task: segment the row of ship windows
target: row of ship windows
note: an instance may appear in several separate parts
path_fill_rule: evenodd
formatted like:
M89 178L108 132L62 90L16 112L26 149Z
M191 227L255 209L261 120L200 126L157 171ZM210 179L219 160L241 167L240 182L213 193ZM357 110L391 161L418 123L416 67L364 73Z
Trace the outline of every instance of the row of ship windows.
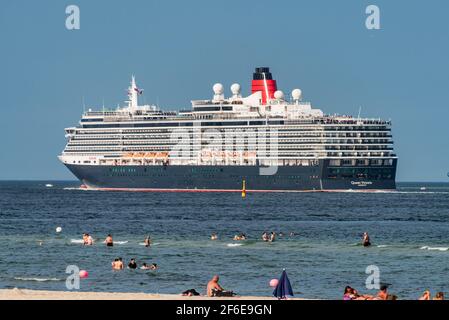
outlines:
M394 169L367 168L363 169L359 168L355 169L347 168L342 169L329 169L327 175L327 179L350 178L356 178L360 179L364 178L371 179L391 179L394 175Z
M369 141L373 138L391 138L392 136L385 133L355 134L350 134L344 135L340 134L330 135L317 133L309 134L281 133L276 134L279 138L302 139L328 139L329 142L337 139L352 138L363 139L370 138ZM76 135L71 137L71 140L76 140L80 141L89 140L168 140L175 135L169 134L153 134L151 135L87 135ZM254 137L252 138L260 137L262 133L252 132L243 132L233 131L235 134L242 135L246 138ZM192 138L197 136L197 134L193 134L176 134L176 137ZM225 131L225 137L228 135Z
M333 159L329 161L329 166L331 167L348 166L383 166L381 165L388 166L392 166L394 162L393 163L393 159L347 159L343 160L337 159ZM339 170L341 169L337 169L335 170Z
M229 141L210 143L206 141L195 140L191 142L186 140L186 143L177 143L178 140L170 141L96 141L70 141L67 146L72 147L81 146L85 147L122 146L132 146L137 145L150 147L155 145L160 146L166 146L170 147L175 145L180 146L182 145L189 146L193 144L197 146L201 141L201 145L213 146L240 145L238 146L252 145L254 146L259 145L282 144L283 146L290 147L295 145L302 146L306 146L315 145L333 149L337 147L352 146L361 147L365 146L370 147L373 145L393 145L392 141L377 139L370 141L365 140L361 141L348 140L344 141L334 141L330 142L309 140L310 141L296 141L280 139L252 140L237 139L234 141L233 139L229 139Z
M376 128L366 129L359 128L351 130L323 130L323 128L301 128L303 129L295 128L276 128L276 130L272 128L268 128L277 132L281 135L282 134L288 135L291 134L309 134L333 136L350 135L354 136L363 135L368 135L373 133L380 134L388 134L392 130L389 128L380 129ZM120 135L125 134L146 133L154 135L155 134L171 134L178 131L181 133L186 132L191 133L200 130L203 132L208 129L200 127L184 130L158 129L153 129L133 130L123 129L119 131L115 130L105 130L101 131L89 130L73 130L69 133L83 134L87 135L98 134L102 135L109 134L115 134ZM216 128L212 129L223 133L237 131L249 133L268 129L265 127L259 128L251 128L251 130L247 130L243 127L237 128ZM255 131L250 131L254 129Z

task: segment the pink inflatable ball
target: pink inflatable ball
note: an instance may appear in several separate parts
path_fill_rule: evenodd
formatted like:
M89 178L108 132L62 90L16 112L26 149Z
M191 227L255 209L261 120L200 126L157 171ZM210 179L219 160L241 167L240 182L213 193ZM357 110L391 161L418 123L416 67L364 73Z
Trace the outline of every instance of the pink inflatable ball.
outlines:
M89 274L86 270L81 270L79 273L79 277L83 279L86 278L88 278Z
M269 283L270 287L274 287L273 288L277 286L279 282L278 279L271 279Z

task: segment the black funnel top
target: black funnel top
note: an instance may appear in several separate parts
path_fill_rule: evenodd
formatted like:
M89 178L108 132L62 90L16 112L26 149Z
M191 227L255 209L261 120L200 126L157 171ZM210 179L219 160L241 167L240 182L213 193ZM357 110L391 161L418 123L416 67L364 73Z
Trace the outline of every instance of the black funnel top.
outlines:
M253 73L253 80L264 80L264 75L262 74L265 74L265 79L270 80L272 80L272 75L269 70L269 67L258 67L256 68L255 69L255 73Z

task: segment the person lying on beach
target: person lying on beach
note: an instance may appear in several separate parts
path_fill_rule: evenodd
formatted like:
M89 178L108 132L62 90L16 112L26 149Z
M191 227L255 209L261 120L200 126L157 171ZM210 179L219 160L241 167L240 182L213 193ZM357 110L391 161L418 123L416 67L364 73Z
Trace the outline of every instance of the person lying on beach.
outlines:
M183 294L180 295L185 296L199 296L200 294L194 289L190 289L188 290L187 290L181 293Z
M426 290L421 297L420 296L418 300L431 300L431 295L429 290Z
M104 242L106 245L107 246L111 246L112 248L113 244L113 239L111 234L108 234L108 235L105 240Z
M363 234L362 245L365 247L371 246L370 238L367 232L366 232Z
M144 243L145 247L150 247L151 243L151 239L149 235L144 239Z
M343 300L369 300L373 299L373 296L367 295L360 295L357 290L349 286L346 286L344 291Z
M213 241L218 239L218 235L216 233L212 233L210 239L213 240Z
M132 258L129 263L128 266L129 269L137 269L137 264L134 258Z
M216 292L220 292L225 290L219 285L219 277L218 275L214 275L212 279L208 282L207 287L207 295L208 297L212 297L216 296Z

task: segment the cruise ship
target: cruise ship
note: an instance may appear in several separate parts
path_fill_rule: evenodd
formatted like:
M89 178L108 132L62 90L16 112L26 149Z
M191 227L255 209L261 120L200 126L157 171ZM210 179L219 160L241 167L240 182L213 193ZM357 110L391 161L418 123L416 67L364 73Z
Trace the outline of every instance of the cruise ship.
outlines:
M81 182L83 188L97 190L214 192L292 192L296 191L391 190L396 188L395 180L397 163L397 157L394 151L390 121L339 115L327 115L304 100L301 89L293 89L288 96L279 89L268 67L258 67L253 74L250 94L242 96L239 83L233 84L226 98L223 84L215 83L210 99L191 101L191 109L176 111L164 111L153 105L139 105L138 100L143 91L136 84L134 76L128 89L128 99L125 106L113 110L85 111L78 125L64 129L68 142L59 159Z

